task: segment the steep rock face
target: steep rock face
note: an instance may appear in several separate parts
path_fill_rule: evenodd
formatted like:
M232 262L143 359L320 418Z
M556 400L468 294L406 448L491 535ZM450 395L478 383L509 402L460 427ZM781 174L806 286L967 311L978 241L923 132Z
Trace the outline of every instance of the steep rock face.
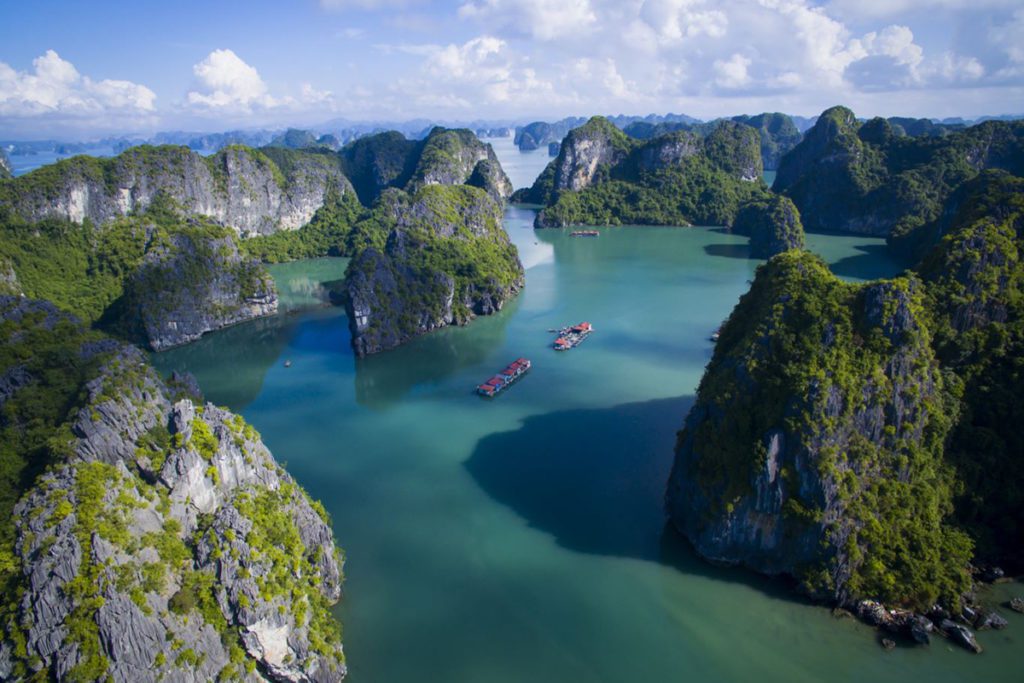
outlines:
M447 130L442 128L434 128L424 142L413 175L405 189L409 192L414 192L425 185L459 185L468 183L482 188L502 200L508 199L512 192L511 184L500 165L490 144L482 142L468 129Z
M1024 122L988 122L940 137L900 137L887 120L877 118L860 125L850 109L835 107L824 112L800 144L782 159L773 189L790 197L800 210L806 228L811 231L841 231L890 237L890 243L898 253L916 260L927 246L916 234L938 218L946 197L960 185L985 168L1002 168L1017 174L1024 173Z
M609 168L625 159L632 146L629 137L603 117L593 117L586 124L570 131L564 140L555 163L553 189L556 193L566 190L577 191L589 186L607 177Z
M383 196L378 210L391 231L383 251L369 247L351 262L346 276L344 297L355 354L362 356L392 348L416 336L445 325L464 324L476 316L495 313L524 286L524 274L516 251L502 227L502 205L488 194L474 187L431 185L410 196L394 190Z
M586 121L581 118L567 118L553 123L543 122L533 122L525 126L516 128L514 139L514 143L522 151L533 151L554 142L560 142L572 128L579 126Z
M751 182L759 181L763 174L763 166L760 153L760 141L757 132L749 126L739 123L722 121L704 140L704 152L719 168L730 176L742 181Z
M22 290L12 263L6 259L0 258L0 295L20 295Z
M41 319L37 312L50 306L29 300L0 299L4 320L21 322L23 333L37 340L59 333L65 346L98 361L98 371L82 388L83 401L58 436L62 451L14 509L17 600L4 608L5 635L0 643L0 678L16 680L36 676L61 680L198 681L225 679L292 681L338 681L346 674L339 630L328 610L340 598L341 561L323 513L275 462L255 431L240 418L164 383L137 349L46 322L62 316L54 310Z
M558 158L547 167L531 188L517 192L512 200L546 205L535 220L535 227L564 227L583 224L594 225L642 224L673 225L731 225L742 202L764 195L758 133L748 125L720 120L704 138L697 133L677 131L644 141L630 139L605 119L596 117L584 126L571 132L566 138Z
M964 383L959 418L946 448L947 457L955 466L963 486L956 502L958 520L976 539L981 560L997 563L1012 573L1024 569L1024 530L1019 521L1024 518L1024 436L1018 426L1024 422L1024 266L1024 180L999 171L987 171L965 185L963 194L947 210L953 215L945 229L946 234L918 268L928 287L928 304L936 323L935 344L937 355Z
M0 179L4 179L13 177L13 171L9 159L4 150L0 149Z
M386 187L404 187L411 176L417 161L416 151L420 145L415 141L409 140L396 130L361 138L350 143L343 148L340 153L345 171L364 205L371 205Z
M743 116L733 117L733 121L747 125L757 130L760 138L761 157L764 168L768 170L777 170L782 157L795 147L802 140L802 135L790 116L776 112L774 113L764 113L753 116Z
M228 147L207 159L185 147L134 147L111 159L76 157L46 166L10 182L0 196L0 202L28 221L58 218L80 223L88 219L98 226L131 213L145 211L160 195L173 201L185 215L206 216L243 234L264 234L297 228L308 223L330 194L352 191L334 155L280 149L261 151L239 146Z
M341 152L345 168L364 204L371 205L386 188L398 188L413 192L426 185L451 185L470 184L484 189L503 201L512 194L512 188L490 144L481 142L471 131L464 129L451 130L437 127L421 142L406 140L400 133L390 132L363 138L347 145Z
M275 285L266 271L257 261L240 256L235 239L229 234L216 235L186 229L167 236L166 241L149 250L138 269L125 285L125 307L122 316L135 330L134 337L142 336L153 350L159 351L196 340L206 332L277 312L278 300Z
M942 524L950 501L949 475L942 462L942 441L949 427L942 377L936 366L923 320L920 281L900 280L861 286L841 284L816 257L792 250L760 267L755 283L727 322L679 438L666 500L671 520L703 556L717 562L743 565L760 572L796 576L811 595L845 603L863 596L921 607L942 599L954 605L969 585L965 570L970 546L963 536Z
M751 256L755 258L768 259L787 250L804 248L804 233L798 210L789 198L773 194L768 200L750 202L741 208L732 227L733 232L749 236Z

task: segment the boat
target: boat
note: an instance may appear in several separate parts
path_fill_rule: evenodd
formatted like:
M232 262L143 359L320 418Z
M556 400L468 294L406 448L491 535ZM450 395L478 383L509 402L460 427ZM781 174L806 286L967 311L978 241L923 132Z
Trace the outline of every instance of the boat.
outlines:
M562 328L557 330L558 336L553 343L553 348L557 351L565 351L574 348L588 338L593 331L593 326L588 322L582 322L575 325Z
M284 362L284 367L286 368L291 367L292 363L293 362L289 359Z
M570 237L599 237L600 233L596 230L578 230L570 233Z
M493 397L515 382L525 374L531 367L531 361L525 358L519 358L511 363L498 373L480 385L476 386L476 392L480 395L486 397Z

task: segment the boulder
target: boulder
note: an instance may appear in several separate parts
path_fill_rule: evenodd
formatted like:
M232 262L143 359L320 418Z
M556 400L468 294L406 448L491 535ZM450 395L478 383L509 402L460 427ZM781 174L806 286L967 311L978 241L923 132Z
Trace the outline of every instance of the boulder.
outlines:
M982 652L982 648L977 642L974 633L968 628L949 619L944 619L940 624L940 629L954 642L960 645L970 651L977 654Z

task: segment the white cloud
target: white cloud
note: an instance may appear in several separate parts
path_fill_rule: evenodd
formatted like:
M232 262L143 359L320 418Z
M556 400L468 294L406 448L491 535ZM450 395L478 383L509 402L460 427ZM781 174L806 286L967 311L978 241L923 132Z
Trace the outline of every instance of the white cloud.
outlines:
M710 8L705 0L645 0L640 7L638 17L664 41L677 42L700 35L719 37L725 35L729 20L725 13L714 8L713 2Z
M748 84L751 80L748 69L752 63L750 59L736 52L727 60L715 60L713 67L716 76L715 81L721 88L732 89L739 88Z
M97 81L80 74L73 64L63 59L53 49L34 59L32 72L21 72L0 61L0 116L15 118L35 116L72 117L83 117L148 115L155 110L155 93L147 87L127 81L106 79Z
M458 16L464 19L476 19L487 24L515 32L524 33L538 40L549 41L575 34L585 33L598 19L590 0L469 0L459 7Z
M897 64L915 67L922 62L923 49L914 43L914 35L907 26L891 25L878 32L871 32L865 35L859 42L863 47L866 56L877 55L891 57Z
M229 49L213 50L205 59L193 66L193 72L198 80L198 90L191 91L186 95L189 104L212 109L234 109L249 110L255 106L264 107L273 107L278 103L268 93L268 88L256 69L245 62Z

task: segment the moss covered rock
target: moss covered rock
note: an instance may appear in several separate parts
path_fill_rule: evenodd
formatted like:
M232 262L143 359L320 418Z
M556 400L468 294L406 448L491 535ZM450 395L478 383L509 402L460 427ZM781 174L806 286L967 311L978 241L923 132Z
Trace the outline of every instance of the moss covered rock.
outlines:
M149 248L139 267L128 279L122 299L115 312L123 329L133 329L131 337L144 340L152 350L160 351L196 340L206 332L275 313L278 303L275 285L265 268L254 259L240 255L235 238L229 231L209 226L203 228L181 227L157 239Z
M741 203L766 194L760 178L762 172L758 133L749 126L729 121L720 122L705 136L682 130L644 141L630 138L604 118L596 117L566 137L558 156L529 189L515 193L513 200L546 205L535 221L536 227L563 227L574 225L658 224L669 225L709 224L714 225L731 224Z
M902 137L889 121L878 118L861 124L847 107L835 107L825 111L800 144L782 159L773 189L790 197L800 210L807 231L838 231L887 236L894 251L915 262L933 242L934 233L929 226L939 219L946 198L963 183L987 168L998 168L1024 175L1024 122L987 122L939 137Z
M743 206L739 211L732 228L735 233L749 236L751 256L755 258L768 259L775 255L791 249L804 249L804 233L798 209L788 198L777 195L772 195L765 199L751 202Z
M374 211L376 224L389 231L384 249L367 248L351 261L346 275L344 299L355 352L360 356L392 348L428 331L450 324L465 324L474 317L494 313L524 285L524 273L516 251L502 226L502 205L483 190L468 186L426 185L413 195L394 190L384 194Z
M338 681L346 674L340 629L329 609L340 597L341 561L325 514L276 463L256 432L238 416L200 401L183 383L164 383L137 350L88 331L49 304L21 298L0 298L0 323L7 352L0 373L20 372L28 378L4 392L4 467L19 458L24 476L3 481L3 500L21 499L4 517L0 569L5 598L0 611L4 634L0 644L0 679L38 679L136 681L241 679L245 680ZM16 361L23 346L36 352L28 364Z
M942 600L959 608L959 596L969 588L970 540L947 524L952 498L953 473L943 459L943 442L956 411L932 351L921 282L914 278L864 285L848 285L836 279L816 256L791 250L761 266L750 292L743 297L725 326L678 441L667 497L671 520L705 558L770 573L795 576L810 595L846 603L862 597L923 608Z
M341 170L339 159L333 153L269 148L261 151L242 146L229 146L208 158L181 146L143 146L133 147L110 160L79 156L51 164L0 185L0 206L31 222L51 217L78 223L88 220L99 226L130 214L143 212L162 197L173 201L184 215L206 217L244 234L265 234L284 229L295 229L309 222L329 194L353 191Z
M1024 569L1024 438L1019 426L1024 423L1024 180L999 171L986 171L965 186L962 196L946 208L951 217L945 235L918 269L928 285L928 302L934 321L936 354L963 383L960 413L946 450L948 460L956 467L961 484L957 498L957 517L977 540L979 554L985 561L999 563L1010 572Z

